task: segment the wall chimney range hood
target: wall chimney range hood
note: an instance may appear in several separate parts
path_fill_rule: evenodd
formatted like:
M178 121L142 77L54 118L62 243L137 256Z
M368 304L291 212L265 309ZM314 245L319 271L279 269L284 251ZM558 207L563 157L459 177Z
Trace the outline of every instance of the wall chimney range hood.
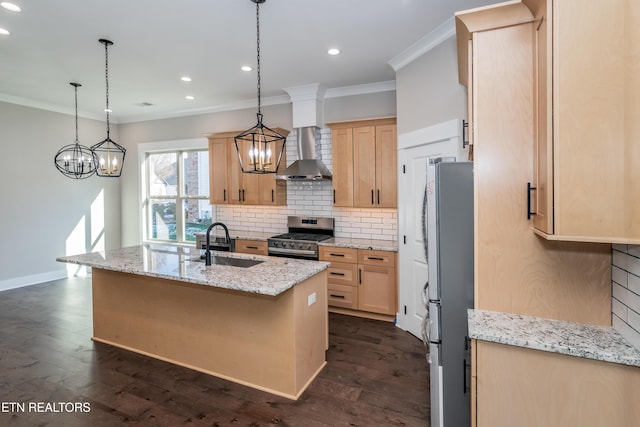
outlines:
M321 160L321 139L319 126L323 123L322 108L324 91L319 84L303 85L284 89L290 96L292 102L293 124L296 131L296 144L298 159L282 172L276 175L276 179L291 180L331 180L331 173Z
M296 146L299 159L286 168L283 172L276 175L276 179L293 180L331 180L331 173L328 169L316 155L316 150L320 150L320 129L315 126L296 128Z

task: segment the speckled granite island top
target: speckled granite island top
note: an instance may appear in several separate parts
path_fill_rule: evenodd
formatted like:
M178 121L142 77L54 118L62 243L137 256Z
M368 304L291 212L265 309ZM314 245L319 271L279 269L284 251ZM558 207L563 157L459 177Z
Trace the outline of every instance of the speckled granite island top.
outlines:
M194 248L152 244L143 245L92 253L57 258L57 261L132 274L155 277L253 293L274 296L278 295L327 268L330 263L277 257L271 257L212 251L212 255L235 258L263 261L262 263L246 268L224 265L215 265L207 266L200 258L201 251Z
M613 328L562 321L490 311L469 309L468 314L468 325L470 338L585 358L640 367L640 351L631 345L617 332Z

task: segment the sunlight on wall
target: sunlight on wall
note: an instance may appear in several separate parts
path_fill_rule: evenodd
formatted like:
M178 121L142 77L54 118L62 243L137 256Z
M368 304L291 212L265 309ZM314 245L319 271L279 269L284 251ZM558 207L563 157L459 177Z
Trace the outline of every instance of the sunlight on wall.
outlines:
M104 196L104 190L101 190L97 197L94 200L91 205L90 223L91 233L91 238L90 243L91 251L105 251L105 219Z
M65 254L68 256L86 253L86 222L84 214L66 240L65 245ZM69 277L76 276L87 276L87 271L86 267L70 264L66 264L67 274Z

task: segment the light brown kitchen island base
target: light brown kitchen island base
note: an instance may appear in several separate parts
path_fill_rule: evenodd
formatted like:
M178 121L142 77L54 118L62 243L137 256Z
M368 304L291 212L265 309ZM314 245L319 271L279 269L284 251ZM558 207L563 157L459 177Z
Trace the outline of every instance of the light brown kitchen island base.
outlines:
M326 287L326 269L275 297L126 273L94 268L92 275L94 340L119 347L265 391L292 399L297 399L325 365L325 352L328 347L328 324ZM308 296L316 293L316 302L308 305Z

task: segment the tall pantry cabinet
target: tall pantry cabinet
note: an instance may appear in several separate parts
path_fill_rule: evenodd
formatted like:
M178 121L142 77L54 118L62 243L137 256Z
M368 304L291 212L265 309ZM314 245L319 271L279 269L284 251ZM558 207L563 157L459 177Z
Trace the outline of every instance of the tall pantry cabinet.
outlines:
M474 267L474 308L605 326L611 326L611 244L547 240L533 232L533 222L527 218L529 203L526 186L534 182L536 137L538 137L536 71L540 65L535 47L540 24L524 1L512 1L456 14L459 72L461 82L469 89L470 130L474 146L474 202L475 206ZM518 350L510 346L475 340L472 344L472 421L479 426L536 425L562 425L562 413L572 413L574 425L594 425L589 411L580 411L578 406L621 406L613 401L624 385L616 382L617 375L593 377L593 387L576 387L574 374L582 369L582 359L563 356L560 362L554 357L536 357L536 350ZM535 372L553 372L555 375L532 377L530 360L535 360ZM508 367L492 362L506 358L513 361ZM575 369L555 369L559 362ZM606 364L607 369L618 370L618 364ZM583 126L598 126L593 120ZM569 397L563 390L572 390Z

